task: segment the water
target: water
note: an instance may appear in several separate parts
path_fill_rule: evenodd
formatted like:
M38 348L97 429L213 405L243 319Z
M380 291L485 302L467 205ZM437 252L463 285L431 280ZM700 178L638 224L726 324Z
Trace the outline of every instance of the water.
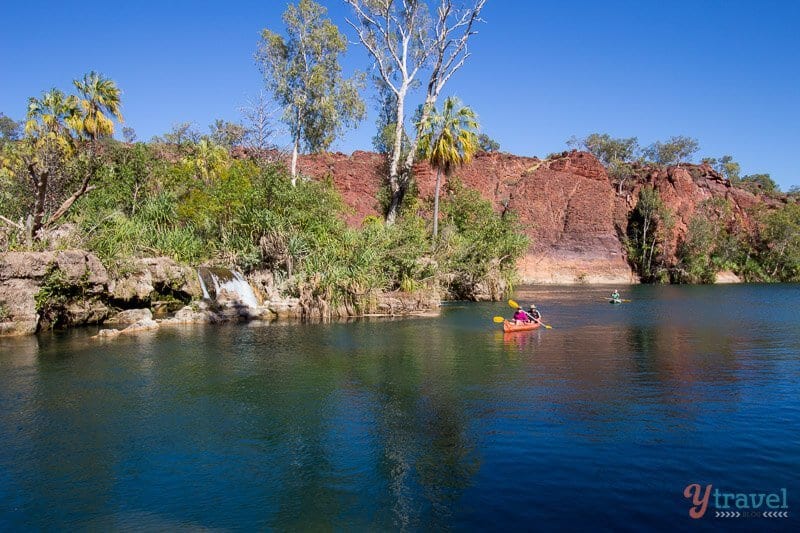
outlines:
M535 288L515 296L523 304L534 300L553 329L503 335L491 317L512 314L504 304L448 304L439 318L363 321L328 324L242 325L176 328L98 343L83 330L0 342L0 530L41 529L144 530L251 529L550 529L580 527L623 529L797 529L800 486L800 286L635 287L622 294L634 302L609 306L606 288ZM710 514L691 521L683 489L693 482L731 492L775 492L786 487L792 519L721 519Z
M249 308L258 308L258 301L251 286L240 272L227 269L202 267L197 270L198 277L204 300L218 300L221 295L225 294L227 299Z

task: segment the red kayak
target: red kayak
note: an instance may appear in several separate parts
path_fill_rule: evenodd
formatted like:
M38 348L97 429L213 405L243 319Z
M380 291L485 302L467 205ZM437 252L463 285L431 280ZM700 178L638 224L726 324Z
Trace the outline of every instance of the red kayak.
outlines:
M528 331L536 329L540 327L540 322L530 322L517 325L513 322L507 320L503 322L503 328L504 332L509 332Z

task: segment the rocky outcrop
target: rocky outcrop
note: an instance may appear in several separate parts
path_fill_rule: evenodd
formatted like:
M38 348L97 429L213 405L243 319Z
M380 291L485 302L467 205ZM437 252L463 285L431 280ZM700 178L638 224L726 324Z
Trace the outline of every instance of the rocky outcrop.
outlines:
M642 169L626 194L616 197L614 218L623 233L627 230L628 213L635 207L641 187L651 186L657 190L661 198L672 213L674 225L670 240L665 247L667 266L674 266L677 262L676 254L679 243L685 239L690 222L704 202L716 198L727 200L731 206L736 225L747 231L753 231L756 226L750 215L751 210L758 205L774 207L780 204L780 200L761 195L757 196L746 190L732 186L726 179L706 164L696 165L685 165L656 169Z
M37 332L42 316L36 304L36 295L44 285L56 298L50 298L59 302L59 313L63 314L64 325L72 326L97 323L105 319L110 311L100 297L107 291L108 275L106 269L96 256L80 250L69 250L53 252L8 252L0 254L0 305L4 310L5 319L0 324L0 335L27 335Z
M465 185L478 191L493 203L498 212L508 208L518 215L531 242L529 250L517 266L522 283L566 283L589 282L628 283L637 281L627 262L614 224L615 192L604 167L590 153L566 152L558 156L545 160L502 153L478 153L470 164L458 169L455 174ZM384 159L380 155L367 152L355 152L349 156L342 154L305 155L301 161L301 170L317 178L331 177L335 186L353 212L348 217L348 223L357 224L367 215L379 215L376 198L384 173ZM427 164L417 164L414 169L420 196L431 197L435 184L435 174Z
M779 201L733 187L708 165L684 165L656 170L639 167L639 174L622 188L612 181L601 163L589 153L572 151L554 155L544 160L501 153L478 153L471 163L454 172L465 185L478 191L500 212L507 209L518 215L530 240L530 248L517 264L521 283L571 284L576 283L634 283L639 281L628 264L620 236L626 233L629 213L633 210L639 190L646 185L655 187L676 219L672 242L667 245L668 262L674 263L678 243L685 238L689 222L703 201L713 197L726 198L733 205L738 224L750 229L754 226L747 212L758 204L777 205ZM350 155L332 153L302 156L299 166L302 172L317 179L330 179L352 211L347 217L348 224L357 225L368 215L380 215L376 198L385 175L385 159L379 154L357 151ZM426 163L414 166L414 174L420 197L427 198L434 194L435 174Z
M125 305L150 305L167 297L185 303L195 299L202 299L202 291L195 268L179 265L170 258L162 257L136 259L125 268L125 273L112 280L109 286L109 294L112 301Z
M729 271L723 271L717 273L715 283L720 284L731 284L742 283L742 279L733 272Z
M159 329L160 325L157 321L150 319L143 319L133 323L122 329L102 329L92 338L114 338L120 335L152 331Z

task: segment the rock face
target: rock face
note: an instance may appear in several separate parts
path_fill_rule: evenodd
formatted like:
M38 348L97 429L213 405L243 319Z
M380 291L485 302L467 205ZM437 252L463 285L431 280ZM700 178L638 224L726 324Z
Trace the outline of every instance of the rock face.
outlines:
M497 210L509 209L518 214L531 241L530 249L517 266L522 283L635 282L635 277L626 261L614 223L615 191L602 164L588 153L571 152L549 160L498 153L478 153L470 164L461 168L455 173L464 184L476 190L493 203ZM347 219L350 224L360 223L366 215L379 215L377 202L373 199L380 188L385 158L377 154L365 152L355 152L350 156L339 154L308 155L302 158L300 169L320 179L331 175L334 184L354 212ZM433 195L436 175L427 164L418 164L413 171L422 197Z
M645 186L651 186L655 188L666 205L671 211L674 217L675 224L671 242L666 244L667 264L672 265L677 263L676 252L679 244L686 236L690 222L704 202L713 198L721 198L730 202L737 225L747 230L753 230L754 223L747 211L760 204L775 206L779 204L779 200L755 195L748 191L733 187L718 173L705 163L700 165L682 165L678 167L671 167L647 173L634 182L630 193L623 197L618 196L615 200L614 218L623 231L627 228L627 214L634 208L641 188Z
M756 196L742 189L734 188L708 165L683 165L655 171L642 171L621 194L601 163L589 153L573 151L554 155L545 160L502 153L478 153L471 163L454 172L464 184L480 192L483 197L491 201L498 212L508 209L518 215L530 240L530 247L517 266L521 283L637 283L638 279L628 264L620 236L626 233L629 213L633 210L640 188L646 185L655 187L676 218L673 240L667 247L668 263L676 264L677 243L685 237L689 222L703 201L713 197L730 199L739 223L748 229L753 227L746 210L760 203L777 204L777 200ZM379 154L357 151L350 155L332 153L302 156L299 165L301 171L317 179L330 179L353 212L346 217L349 224L357 225L368 215L380 215L376 198L385 174L385 159ZM427 164L419 164L413 169L420 197L431 197L435 188L435 174Z
M9 252L0 254L0 305L4 310L4 320L0 322L0 335L25 335L35 333L39 325L40 315L36 308L35 296L48 278L53 279L53 273L57 270L58 283L53 290L62 290L66 292L79 288L80 298L65 297L63 312L66 320L65 325L73 326L101 322L108 314L109 310L100 297L107 291L108 277L106 269L96 256L79 250L53 252Z
M137 259L126 274L110 282L109 287L109 294L112 301L116 301L125 305L149 305L164 297L170 297L187 302L193 299L202 299L202 291L197 274L194 268L179 265L169 258L163 257Z

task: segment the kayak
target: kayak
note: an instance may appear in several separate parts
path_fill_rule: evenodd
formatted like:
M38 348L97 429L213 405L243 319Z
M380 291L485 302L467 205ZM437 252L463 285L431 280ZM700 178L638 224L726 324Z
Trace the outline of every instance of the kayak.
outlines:
M509 332L528 331L536 329L540 327L540 323L536 322L523 323L518 325L506 320L503 324L503 328L504 332Z
M609 303L614 304L619 304L623 303L621 299L611 299L610 298Z

